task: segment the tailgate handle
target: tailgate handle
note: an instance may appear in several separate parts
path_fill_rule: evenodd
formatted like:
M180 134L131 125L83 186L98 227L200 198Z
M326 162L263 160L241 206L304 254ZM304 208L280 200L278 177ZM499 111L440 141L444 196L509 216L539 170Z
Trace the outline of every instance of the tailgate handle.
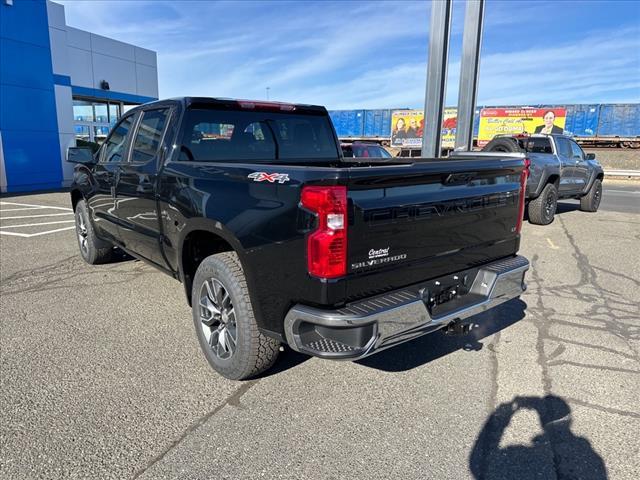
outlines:
M464 173L455 173L449 174L443 182L444 185L463 185L467 184L472 181L475 177L477 173L475 172L466 172Z

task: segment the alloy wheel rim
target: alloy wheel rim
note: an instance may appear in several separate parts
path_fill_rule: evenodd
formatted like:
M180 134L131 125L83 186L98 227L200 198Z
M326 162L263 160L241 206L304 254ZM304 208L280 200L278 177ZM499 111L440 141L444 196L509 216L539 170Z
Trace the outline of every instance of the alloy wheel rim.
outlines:
M231 358L235 352L237 341L237 330L235 309L228 291L224 285L217 278L211 278L204 282L201 288L199 298L199 306L201 325L204 336L213 354L220 359L225 360Z
M555 195L551 194L549 196L548 194L545 204L545 214L547 218L548 218L554 214Z
M76 227L78 239L81 251L84 255L88 254L88 233L84 219L82 214L78 212L77 218L77 222Z

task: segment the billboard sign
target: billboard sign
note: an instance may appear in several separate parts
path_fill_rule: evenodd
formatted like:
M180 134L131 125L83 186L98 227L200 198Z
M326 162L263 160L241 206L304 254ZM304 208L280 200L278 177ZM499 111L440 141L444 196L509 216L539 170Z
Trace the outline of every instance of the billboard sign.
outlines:
M507 135L529 133L563 134L566 118L566 108L532 108L524 107L522 108L485 108L481 109L478 136L478 146L482 147L499 134Z
M423 110L396 110L392 112L391 125L391 146L397 147L421 149L422 145L422 136L424 128L424 115ZM444 116L442 128L442 148L454 148L457 117L457 109L453 108L446 108L444 112Z

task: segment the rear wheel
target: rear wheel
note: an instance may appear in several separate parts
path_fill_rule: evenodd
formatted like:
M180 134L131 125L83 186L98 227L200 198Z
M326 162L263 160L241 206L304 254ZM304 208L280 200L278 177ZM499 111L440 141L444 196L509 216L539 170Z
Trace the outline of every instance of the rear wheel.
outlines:
M272 366L279 354L279 342L262 334L258 329L249 295L245 277L236 252L225 252L209 256L204 259L197 269L192 288L192 303L193 319L198 339L204 354L212 368L228 379L241 380L257 376Z
M530 223L540 225L548 225L553 221L557 206L558 194L556 186L550 182L544 188L539 196L535 199L530 201L528 207L528 214Z
M602 182L600 179L596 179L586 195L580 198L580 210L588 212L595 212L598 210L599 206L602 196Z
M77 238L81 256L86 262L93 265L107 262L111 260L113 255L113 246L109 243L97 237L90 221L87 207L84 200L80 200L77 204L75 210L75 222Z

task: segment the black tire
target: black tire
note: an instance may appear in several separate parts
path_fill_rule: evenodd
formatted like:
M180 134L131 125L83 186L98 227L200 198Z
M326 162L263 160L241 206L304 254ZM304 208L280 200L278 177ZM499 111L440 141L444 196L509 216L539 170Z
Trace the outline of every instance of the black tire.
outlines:
M555 184L549 183L544 188L539 196L535 199L530 201L528 207L528 215L530 223L538 225L547 225L552 222L557 208L558 194Z
M492 140L487 144L483 147L482 151L493 152L503 152L507 153L522 152L522 150L519 145L516 139L508 137L499 137Z
M85 262L92 265L106 263L110 261L113 257L113 246L108 242L97 237L89 217L88 209L84 200L80 200L77 204L75 210L75 217L76 235L81 256Z
M600 179L596 179L586 195L580 198L580 210L587 212L595 212L598 210L599 206L602 196L602 182Z
M197 270L192 287L192 305L193 319L198 340L205 356L212 368L226 378L233 380L242 380L254 377L267 370L274 364L279 352L279 342L262 334L258 329L242 267L236 252L224 252L207 257L202 261ZM215 310L221 312L216 315Z

